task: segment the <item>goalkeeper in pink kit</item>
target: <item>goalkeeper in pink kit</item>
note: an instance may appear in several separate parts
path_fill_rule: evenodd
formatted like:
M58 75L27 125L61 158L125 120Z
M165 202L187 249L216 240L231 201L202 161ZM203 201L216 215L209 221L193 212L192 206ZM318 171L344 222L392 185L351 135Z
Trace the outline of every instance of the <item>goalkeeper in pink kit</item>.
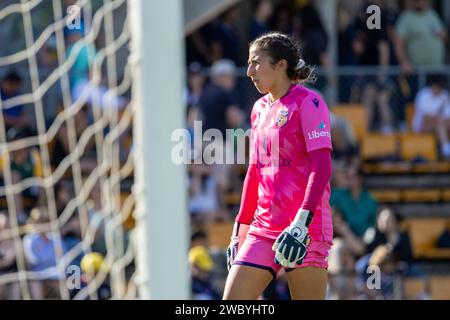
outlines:
M312 77L312 70L301 58L300 50L292 38L280 33L269 33L254 40L250 45L247 74L259 92L265 95L255 103L251 115L250 163L244 184L240 210L236 218L230 245L227 251L229 272L224 291L224 299L257 299L281 269L285 268L292 299L325 299L327 284L327 258L332 243L333 235L330 204L331 148L330 121L328 108L321 96L301 85Z

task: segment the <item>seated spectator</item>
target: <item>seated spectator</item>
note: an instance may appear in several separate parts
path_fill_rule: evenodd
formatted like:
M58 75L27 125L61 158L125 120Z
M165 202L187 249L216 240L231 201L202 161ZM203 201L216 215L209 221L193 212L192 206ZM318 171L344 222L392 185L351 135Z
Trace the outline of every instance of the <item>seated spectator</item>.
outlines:
M376 219L377 202L363 185L363 175L361 171L352 168L347 171L348 188L334 188L331 193L330 202L331 206L340 211L344 219L348 224L353 233L359 237L363 236L367 229L374 226Z
M104 260L104 256L100 253L96 252L91 252L84 255L81 261L80 265L82 273L81 276L81 289L87 287L91 282L95 281L99 281L97 275L99 273L108 273L104 280L100 283L97 282L97 289L94 293L89 295L87 299L105 300L109 300L112 296L112 292L108 272L110 268Z
M344 118L337 116L331 112L330 114L333 151L332 156L334 161L341 161L347 166L357 168L360 164L359 154L359 150L356 139L354 135L353 130L351 126Z
M267 0L258 0L253 3L254 13L252 19L249 26L249 36L247 40L252 41L261 35L269 31L268 21L271 17L273 13L273 6L271 1Z
M222 59L227 59L232 61L239 66L242 62L241 49L241 36L238 27L240 11L239 13L239 7L235 6L223 13L220 17L214 24L214 32L212 33L211 46L211 51L212 61L215 62Z
M189 203L188 205L192 220L194 224L206 224L211 222L217 218L218 211L217 184L213 175L211 175L211 171L209 166L202 164L189 164Z
M23 245L25 258L30 271L34 273L34 280L29 282L32 299L37 300L42 300L47 296L46 292L51 291L54 296L60 296L59 284L65 277L64 272L57 267L59 261L57 256L55 250L61 252L61 257L66 251L64 243L61 239L54 234L48 231L32 231L24 236L23 241ZM47 230L49 230L49 224L50 220L47 207L43 206L31 210L30 224L41 228L47 225Z
M450 130L450 97L449 93L445 88L445 78L442 76L435 75L430 77L428 85L419 91L415 99L415 111L412 125L414 132L418 133L431 132L436 133L440 143L441 153L444 158L450 158L450 142L449 138Z
M16 105L5 109L3 106L3 113L5 125L5 130L8 131L13 127L23 132L28 136L32 135L32 132L28 117L26 113L23 105ZM3 102L9 99L19 96L22 83L22 79L18 73L14 71L9 72L11 73L6 74L2 80L0 88L0 97Z
M362 237L356 235L351 229L339 211L333 208L333 226L334 234L333 245L330 251L329 262L330 286L330 298L337 299L350 299L354 298L355 292L354 288L355 282L355 262L365 253L365 245Z
M54 170L59 166L64 159L67 160L72 151L69 141L69 135L68 126L65 121L56 134L55 139L52 145L53 147L52 151L51 164ZM97 159L94 135L88 141L80 158L80 166L82 174L87 174L91 173L97 165ZM83 106L73 117L75 128L76 143L78 143L80 138L90 124L88 118L88 113L87 106Z
M211 272L214 267L214 263L209 252L209 248L207 234L202 231L196 231L191 237L191 247L189 251L189 263L191 271L193 300L215 300L220 299L220 296L213 287L211 281Z
M14 150L9 153L9 158L13 184L17 184L27 179L32 178L43 177L43 166L39 151L37 148L23 148ZM38 201L39 193L39 188L35 186L31 186L21 192L14 194L16 210L20 224L24 224L27 217L25 212L24 201L25 198L30 199L34 202ZM11 141L16 141L26 137L26 133L17 128L12 128L7 132L8 140ZM0 157L0 171L1 185L5 185L5 180L3 169L3 162L8 160L8 154L4 153Z
M0 276L9 275L18 272L16 261L16 255L14 243L12 237L10 230L9 217L7 212L0 212L0 233L4 238L0 240ZM0 300L4 299L7 300L16 300L20 299L20 289L18 281L8 283L0 284Z
M368 266L379 266L382 271L382 278L380 292L364 290L367 295L375 298L379 295L390 298L393 294L393 279L394 273L398 270L402 271L404 276L410 276L415 275L411 265L412 259L412 252L410 240L407 232L401 230L399 223L399 219L390 208L386 207L378 213L376 227L369 228L364 237L366 245L366 254L358 261L356 266L360 279L362 288L366 288L366 280L371 275L367 273Z

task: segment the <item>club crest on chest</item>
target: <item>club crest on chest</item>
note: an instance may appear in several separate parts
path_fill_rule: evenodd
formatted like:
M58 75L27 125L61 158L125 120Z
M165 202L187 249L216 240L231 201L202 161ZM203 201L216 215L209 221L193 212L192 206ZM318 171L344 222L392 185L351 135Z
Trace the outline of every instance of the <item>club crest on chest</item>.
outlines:
M277 118L276 123L279 128L280 128L286 124L288 120L288 118L289 112L286 110L280 110L277 114Z

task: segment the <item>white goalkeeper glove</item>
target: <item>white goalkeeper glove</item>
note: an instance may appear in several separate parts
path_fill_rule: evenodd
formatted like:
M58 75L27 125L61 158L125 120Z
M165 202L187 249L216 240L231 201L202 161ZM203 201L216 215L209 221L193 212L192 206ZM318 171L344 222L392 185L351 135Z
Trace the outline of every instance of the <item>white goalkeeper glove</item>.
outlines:
M238 251L241 247L247 235L250 225L237 222L235 222L233 229L233 234L232 232L231 240L226 252L227 256L227 266L228 272L233 264L233 263Z
M306 255L306 250L310 240L308 229L313 217L313 213L307 210L300 209L292 223L279 235L272 247L272 250L275 251L275 263L282 265L284 267L294 268L296 264L301 265Z

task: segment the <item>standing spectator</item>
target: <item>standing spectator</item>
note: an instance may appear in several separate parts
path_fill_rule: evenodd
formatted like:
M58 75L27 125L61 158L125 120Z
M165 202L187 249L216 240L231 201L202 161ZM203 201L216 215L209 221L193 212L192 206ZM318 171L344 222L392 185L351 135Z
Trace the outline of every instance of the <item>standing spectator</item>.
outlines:
M211 47L212 42L214 37L214 22L207 24L199 29L194 31L186 37L186 59L187 63L191 63L196 61L204 65L210 66L212 62Z
M251 22L249 28L249 41L253 41L255 39L259 36L269 31L268 21L271 17L273 13L273 6L271 1L267 0L256 0L253 7L254 9L254 14Z
M215 128L221 131L221 133L225 136L225 130L228 128L239 128L242 126L243 118L242 112L238 106L235 98L233 95L233 91L235 87L237 70L236 65L230 60L220 60L215 62L211 68L211 78L212 82L206 87L203 94L200 98L199 104L203 115L204 122L203 126L204 130Z
M416 66L426 66L439 67L444 65L445 53L445 43L447 39L447 33L441 20L435 11L429 7L429 0L412 0L413 5L412 8L403 12L399 17L396 27L397 40L396 47L397 58L404 73L411 73Z
M84 26L81 22L80 28L69 29L65 28L65 37L67 44L67 48L66 59L69 59L73 54L75 57L74 63L69 71L69 77L72 100L77 101L82 95L87 95L87 104L103 109L109 108L120 111L124 109L129 101L123 97L118 95L100 83L96 85L90 83L91 77L91 69L94 63L94 59L97 53L95 44L91 43L83 43L82 40L85 34ZM92 119L92 114L88 116Z
M224 13L217 22L214 33L211 47L212 61L214 62L223 59L227 59L232 60L235 64L240 65L242 61L240 51L241 39L239 35L239 31L237 27L237 23L239 18L239 12L237 7L233 7Z
M109 273L110 267L106 261L101 253L95 252L91 252L84 255L81 261L80 266L82 271L81 280L81 289L86 288L91 283L95 280L97 285L95 293L93 295L89 295L86 299L88 300L92 299L99 300L107 300L111 299L112 295ZM97 276L98 273L102 273L106 274L104 278L101 276Z
M392 113L389 104L389 95L386 70L389 64L389 50L388 35L386 31L386 27L372 29L368 29L366 23L367 18L365 14L362 14L357 17L355 22L356 32L353 42L353 51L358 65L363 66L378 66L378 74L375 76L364 76L359 79L361 87L361 99L367 111L367 122L369 129L374 129L375 109L379 110L380 125L377 127L382 133L389 134L393 132ZM381 15L381 25L385 26L387 20L383 12ZM384 7L383 1L376 1L377 6ZM370 4L366 1L365 8Z
M338 46L338 66L356 65L356 59L353 52L353 41L356 32L353 18L349 8L345 7L340 1L338 7L338 38L337 42ZM354 81L354 77L350 75L341 75L339 78L338 87L339 101L344 102L349 102L352 97L352 85Z
M444 158L450 158L450 143L449 139L450 127L450 96L448 92L445 88L445 80L444 76L434 75L430 77L428 85L420 90L417 95L415 101L415 111L412 125L414 132L418 133L427 132L435 132L439 140L441 148L441 153Z
M328 83L334 84L335 80L331 75L328 69L331 65L331 61L327 53L328 41L328 36L323 25L321 18L317 10L310 1L309 3L299 9L294 17L294 35L298 37L302 44L303 59L312 65L323 67L326 72ZM323 90L326 84L323 77L319 77L314 86L319 90Z
M65 33L65 37L67 48L67 57L70 57L72 53L75 55L75 59L74 63L69 71L69 75L70 87L72 91L79 85L89 79L90 73L90 67L92 66L93 62L96 52L95 45L91 43L82 44L80 41L84 35L84 26L82 23L79 28L67 29L69 28L64 29Z
M271 28L272 30L281 32L287 34L291 34L292 32L292 9L287 5L283 3L276 7L275 11L274 9L275 14L271 23Z
M374 226L376 218L377 203L370 193L363 186L363 175L359 170L352 168L347 171L348 188L334 188L331 194L330 203L334 208L340 211L344 219L348 224L353 233L359 237L363 236L367 229Z

